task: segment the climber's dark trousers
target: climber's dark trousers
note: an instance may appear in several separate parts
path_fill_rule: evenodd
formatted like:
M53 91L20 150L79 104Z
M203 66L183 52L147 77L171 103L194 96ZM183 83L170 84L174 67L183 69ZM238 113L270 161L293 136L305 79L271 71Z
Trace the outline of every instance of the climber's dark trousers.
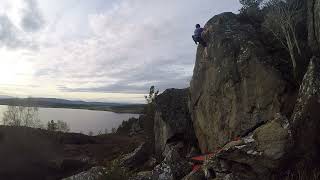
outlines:
M206 47L206 43L205 42L201 37L197 37L193 35L192 37L195 43L199 43L198 42L203 46Z

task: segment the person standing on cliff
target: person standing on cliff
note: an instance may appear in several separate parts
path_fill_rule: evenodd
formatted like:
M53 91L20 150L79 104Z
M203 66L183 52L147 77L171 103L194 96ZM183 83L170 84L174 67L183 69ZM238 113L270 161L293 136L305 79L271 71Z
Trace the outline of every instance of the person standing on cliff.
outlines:
M194 35L192 37L196 45L198 45L198 43L205 47L206 47L206 43L204 41L202 37L202 33L204 29L202 28L201 28L200 24L196 24L196 28L194 32Z

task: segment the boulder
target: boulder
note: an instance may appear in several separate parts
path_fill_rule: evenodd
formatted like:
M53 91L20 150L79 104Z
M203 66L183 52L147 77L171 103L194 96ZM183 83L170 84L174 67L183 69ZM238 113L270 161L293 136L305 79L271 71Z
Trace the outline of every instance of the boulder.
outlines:
M188 89L168 89L165 91L156 98L156 109L154 121L155 145L155 150L157 155L161 155L165 149L167 143L177 141L181 141L186 143L184 144L195 144L196 139L194 133L191 118L188 107L188 103L189 91Z
M155 167L157 163L157 159L153 157L151 157L144 163L143 167L149 169L153 169Z
M297 101L291 120L293 135L295 143L295 149L300 156L309 159L313 159L320 156L318 155L320 148L320 138L319 134L320 130L320 120L319 122L320 112L319 110L320 106L320 58L312 58L308 67L308 69L301 84Z
M103 178L106 174L106 169L103 167L94 167L90 169L90 170L82 172L73 176L66 178L62 179L65 180L98 180L103 179Z
M245 180L250 179L270 179L273 174L272 173L278 169L286 158L288 154L287 152L291 147L289 124L287 118L277 114L275 119L259 127L247 136L235 141L233 141L227 144L217 153L211 158L205 162L204 167L205 173L207 177L214 177L220 179L241 179Z
M137 173L137 175L134 175L136 176L130 178L129 180L152 180L152 171L145 171Z
M319 55L320 51L320 0L308 0L308 33L309 45L315 54Z
M187 160L181 157L177 150L173 148L169 150L169 151L166 155L162 163L161 163L155 167L152 173L152 179L155 180L179 180L181 179L188 174L191 170L191 166Z
M193 171L190 173L181 180L206 180L205 175L203 171Z
M243 136L259 125L273 118L275 114L281 111L284 103L289 97L287 92L290 86L282 77L282 73L276 65L280 61L275 58L269 56L263 44L259 39L258 34L253 26L249 24L240 23L237 16L232 13L223 13L212 18L204 27L203 37L207 43L207 47L198 46L197 55L192 80L190 84L190 108L193 124L200 148L203 153L209 152L213 152L224 145L231 140L237 137Z
M148 159L150 153L150 149L149 145L146 144L148 143L143 143L132 152L124 156L120 161L120 165L124 167L130 168L134 168L140 165L143 165Z

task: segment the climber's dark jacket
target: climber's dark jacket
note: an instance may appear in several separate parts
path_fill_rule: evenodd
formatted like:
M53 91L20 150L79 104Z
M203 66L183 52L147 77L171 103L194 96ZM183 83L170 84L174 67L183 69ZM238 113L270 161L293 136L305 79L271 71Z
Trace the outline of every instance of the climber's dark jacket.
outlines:
M203 45L204 46L206 46L206 44L202 38L202 37L201 35L204 29L200 27L201 28L196 28L194 32L194 35L192 37L194 41L196 44L199 43Z

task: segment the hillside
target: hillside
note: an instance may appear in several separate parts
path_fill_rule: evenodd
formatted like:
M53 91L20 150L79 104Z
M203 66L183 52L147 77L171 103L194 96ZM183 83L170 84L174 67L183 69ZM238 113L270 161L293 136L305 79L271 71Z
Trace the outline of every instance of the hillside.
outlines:
M20 127L10 127L0 126L0 179L12 180L21 179L28 180L59 179L82 171L88 169L93 166L100 166L106 164L119 155L130 152L136 148L143 139L140 137L130 137L115 135L104 135L92 137L81 134L71 133L51 132L44 130Z
M35 106L39 107L56 108L61 108L80 109L84 109L102 111L109 111L119 113L128 113L139 114L143 111L144 105L145 104L131 104L119 103L97 102L75 101L67 100L63 99L49 98L16 98L7 97L3 98L0 98L0 105L16 105Z

